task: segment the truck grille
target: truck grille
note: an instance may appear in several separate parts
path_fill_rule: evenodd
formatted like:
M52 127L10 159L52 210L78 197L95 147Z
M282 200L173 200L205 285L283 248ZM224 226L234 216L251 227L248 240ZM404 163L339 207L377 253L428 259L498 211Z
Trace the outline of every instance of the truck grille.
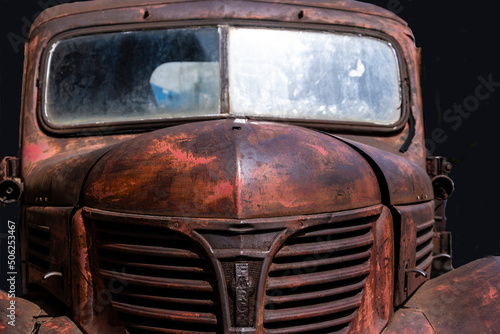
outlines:
M382 205L332 215L328 214L311 215L307 217L261 218L235 222L221 219L167 218L114 213L93 209L86 209L87 226L96 241L92 247L93 271L102 280L97 280L94 289L107 288L111 294L111 306L130 334L175 333L195 334L218 333L229 330L246 331L253 327L260 332L268 334L283 333L347 333L363 299L365 286L373 266L374 226L381 213ZM236 264L249 268L248 274L238 287L241 299L235 300ZM248 326L237 327L231 312L247 317ZM264 305L264 310L250 310L257 305ZM274 254L273 259L264 259L270 252ZM182 233L174 229L182 228Z
M130 333L216 333L218 326L216 295L213 271L205 255L195 243L177 232L157 226L138 225L125 223L94 221L94 229L97 235L97 254L99 266L98 270L112 294L112 305Z
M308 229L288 239L278 252L271 265L267 285L264 318L264 327L267 334L284 333L346 333L362 299L365 283L370 270L370 257L373 240L372 225L376 217L372 217L351 221L324 225Z

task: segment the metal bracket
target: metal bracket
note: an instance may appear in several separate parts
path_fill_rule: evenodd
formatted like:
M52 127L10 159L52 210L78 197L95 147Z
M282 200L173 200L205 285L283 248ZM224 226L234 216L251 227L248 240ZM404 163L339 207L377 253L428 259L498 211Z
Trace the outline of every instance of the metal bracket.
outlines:
M434 251L432 267L432 276L435 277L440 276L440 275L453 270L452 261L452 252L451 233L447 231L442 231L440 232L435 232L433 240L434 246Z
M63 276L61 272L49 272L45 274L43 278L45 280L51 277L56 276L62 277Z
M410 273L414 273L419 275L425 278L428 276L426 272L418 268L413 268L411 269L407 269L405 273L408 275Z
M19 201L22 195L23 189L23 185L21 180L19 176L20 174L20 159L15 157L4 157L0 163L0 204L7 205Z
M447 158L440 156L429 156L431 157L427 157L427 160L426 167L428 175L432 178L439 175L448 175L450 172L452 168L452 164L451 163L447 161Z
M441 254L437 254L433 255L433 258L434 260L443 258L448 259L452 259L452 256L449 254L443 253Z

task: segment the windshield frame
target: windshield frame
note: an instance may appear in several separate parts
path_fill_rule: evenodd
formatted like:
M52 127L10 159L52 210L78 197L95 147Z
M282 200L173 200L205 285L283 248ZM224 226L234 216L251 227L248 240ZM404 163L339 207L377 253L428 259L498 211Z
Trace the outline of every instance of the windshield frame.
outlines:
M104 134L145 132L160 128L191 122L228 118L235 118L242 117L255 120L283 122L296 125L343 133L359 133L363 134L392 133L400 131L408 121L409 113L409 94L407 66L401 47L395 39L382 32L363 28L336 25L318 24L305 24L261 21L228 20L223 22L217 21L209 21L192 23L180 22L137 24L130 24L106 27L93 27L64 32L53 37L44 49L41 59L38 97L37 118L42 129L47 133L60 136L83 136ZM166 29L194 29L197 28L220 28L220 39L220 115L200 116L133 121L117 121L93 124L56 126L47 118L46 105L47 82L49 71L50 51L54 45L64 40L84 36L112 33ZM378 39L390 44L395 52L399 68L401 108L401 116L397 122L390 124L380 124L363 122L343 121L331 121L308 119L296 119L267 116L235 116L230 113L230 107L228 63L228 28L239 28L260 28L348 34L355 34Z

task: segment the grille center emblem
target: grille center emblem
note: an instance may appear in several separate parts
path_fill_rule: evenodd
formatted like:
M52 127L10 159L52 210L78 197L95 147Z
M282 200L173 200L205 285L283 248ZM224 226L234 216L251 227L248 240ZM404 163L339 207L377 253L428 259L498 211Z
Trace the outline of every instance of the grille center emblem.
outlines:
M235 298L235 325L238 327L249 327L250 325L249 311L250 305L249 306L250 297L254 292L255 288L254 283L249 276L249 267L248 263L235 263L235 278L231 284L230 288L232 293Z

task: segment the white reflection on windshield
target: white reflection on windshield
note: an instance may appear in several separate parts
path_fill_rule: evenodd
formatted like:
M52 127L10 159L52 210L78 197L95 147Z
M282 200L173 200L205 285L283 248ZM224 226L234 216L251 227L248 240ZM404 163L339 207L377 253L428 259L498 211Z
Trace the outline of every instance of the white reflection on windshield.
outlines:
M229 81L232 113L245 115L281 117L286 118L368 122L380 124L391 124L399 120L401 113L400 107L401 103L399 69L395 51L388 43L374 38L348 34L256 29L234 29L229 30Z

